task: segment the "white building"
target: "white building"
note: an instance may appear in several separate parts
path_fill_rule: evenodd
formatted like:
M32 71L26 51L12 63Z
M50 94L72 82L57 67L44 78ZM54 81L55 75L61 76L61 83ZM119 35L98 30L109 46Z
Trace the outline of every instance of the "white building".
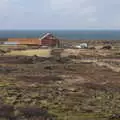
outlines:
M80 45L76 45L75 47L80 49L83 48L88 48L88 44L86 43L81 43Z

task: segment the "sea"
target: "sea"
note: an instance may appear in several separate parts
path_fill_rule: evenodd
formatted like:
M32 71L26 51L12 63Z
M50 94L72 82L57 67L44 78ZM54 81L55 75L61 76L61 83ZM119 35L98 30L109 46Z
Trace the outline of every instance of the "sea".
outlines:
M42 36L47 33L51 33L57 37L61 39L68 40L120 40L120 30L0 30L0 38L37 38Z

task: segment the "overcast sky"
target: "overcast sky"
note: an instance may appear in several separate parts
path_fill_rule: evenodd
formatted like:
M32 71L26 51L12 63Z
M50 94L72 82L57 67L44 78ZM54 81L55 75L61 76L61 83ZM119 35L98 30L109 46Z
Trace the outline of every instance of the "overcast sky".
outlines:
M97 28L101 28L105 29L114 28L120 28L120 0L0 0L0 29L76 29Z

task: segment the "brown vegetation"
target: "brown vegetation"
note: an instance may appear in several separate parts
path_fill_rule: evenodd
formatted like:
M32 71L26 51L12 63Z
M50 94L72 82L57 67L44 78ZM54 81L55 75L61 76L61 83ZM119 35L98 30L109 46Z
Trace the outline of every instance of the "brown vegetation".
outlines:
M120 61L119 59L119 55L115 53L120 51L111 49L112 50L85 49L87 50L81 49L66 49L62 50L58 49L57 50L53 49L51 57L40 57L36 55L32 56L0 56L0 102L0 119L20 120L73 120L110 120L119 119L120 109L120 94L119 96L120 88L120 73L115 71L104 65L99 65L99 61L100 62L106 63L115 67L119 66Z

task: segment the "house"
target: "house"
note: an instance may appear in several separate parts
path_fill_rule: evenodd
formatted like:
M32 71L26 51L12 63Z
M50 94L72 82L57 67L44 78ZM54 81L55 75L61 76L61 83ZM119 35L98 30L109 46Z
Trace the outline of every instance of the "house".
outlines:
M58 39L53 35L50 33L46 33L48 34L44 34L42 37L36 38L7 38L9 39L5 42L3 43L5 44L9 44L7 45L11 44L10 45L12 44L21 45L36 45L40 46L55 47L59 47L60 43L59 39Z
M59 47L60 45L60 41L54 36L50 33L48 33L39 38L40 42L41 41L40 45L41 43L41 46L56 47Z

